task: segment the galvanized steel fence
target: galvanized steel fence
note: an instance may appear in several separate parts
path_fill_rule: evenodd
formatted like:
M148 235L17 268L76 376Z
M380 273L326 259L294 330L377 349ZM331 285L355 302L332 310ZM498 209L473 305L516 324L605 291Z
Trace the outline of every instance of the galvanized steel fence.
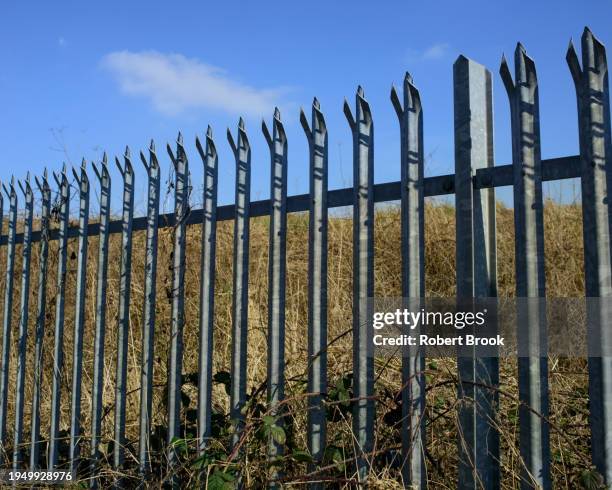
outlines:
M454 194L456 198L456 247L457 297L497 297L496 256L495 187L513 185L517 297L545 297L542 182L572 178L581 178L584 239L584 269L587 297L612 297L610 242L611 215L607 189L612 175L608 73L604 46L586 29L582 38L582 64L572 44L566 54L577 95L580 155L541 161L537 76L534 62L519 43L515 53L514 78L504 58L499 72L509 97L512 126L512 165L493 165L492 75L486 68L460 55L454 65L455 174L424 178L423 113L419 92L408 74L405 78L402 97L393 87L390 98L399 120L401 139L401 181L374 185L374 129L372 113L361 86L357 89L354 112L346 101L343 108L353 136L353 188L328 191L328 130L318 100L314 98L310 120L302 110L300 117L310 151L310 194L287 197L288 144L278 108L274 113L271 131L262 123L271 158L270 200L250 201L251 150L244 123L240 119L236 140L228 129L227 137L234 154L236 173L235 205L217 207L218 156L210 126L203 144L196 138L196 147L204 165L203 208L190 208L190 170L181 134L175 149L167 148L174 170L175 213L159 215L160 169L154 144L140 157L147 173L147 214L141 218L133 218L135 174L129 150L116 163L123 179L122 219L111 220L111 181L106 158L92 167L99 181L99 220L89 223L90 185L85 161L74 173L79 199L78 226L69 226L71 189L66 168L53 176L58 188L54 204L46 172L36 183L42 198L38 231L33 230L34 194L28 177L19 185L26 201L21 216L14 179L4 190L9 200L8 219L0 219L9 229L0 242L7 250L0 378L0 437L6 463L15 468L58 468L61 406L70 402L69 469L80 468L82 439L91 440L87 469L94 477L100 469L100 452L105 334L108 327L106 305L110 233L121 233L120 275L112 465L117 470L125 465L128 338L131 327L129 315L132 253L132 233L146 229L141 365L138 467L144 477L151 471L149 437L151 431L158 241L159 228L173 227L171 306L167 392L167 455L170 466L178 463L172 441L181 436L180 424L185 288L186 226L201 224L198 413L198 451L203 454L212 435L211 416L216 233L217 221L234 219L231 385L230 409L235 428L232 442L238 451L244 424L247 373L249 273L249 218L269 215L268 328L267 392L270 414L282 416L285 387L285 302L287 213L308 211L308 393L307 440L313 469L322 462L326 442L328 209L343 206L353 206L353 433L358 453L355 462L356 477L366 481L375 434L374 361L368 346L371 335L367 304L374 294L374 203L401 200L402 293L405 298L424 297L424 197ZM498 487L500 483L500 442L495 422L498 405L499 359L458 357L460 410L458 487ZM551 488L547 359L538 355L546 341L546 314L540 307L523 312L518 335L527 339L533 356L519 359L520 451L523 461L522 487ZM426 487L425 438L425 357L415 349L402 359L402 480L406 486ZM612 359L592 356L588 359L592 460L608 485L612 483ZM55 314L50 428L46 432L40 425L42 362L45 342L46 295L49 247L57 247ZM71 396L61 393L62 385L68 239L78 237ZM82 428L83 344L86 304L90 301L95 309L91 426ZM88 236L99 235L96 287L91 299L86 290ZM34 366L30 434L24 434L25 372L27 362ZM28 318L33 246L38 248L35 321ZM21 246L21 284L18 322L12 316L17 244ZM10 385L11 334L17 325L16 385ZM10 390L16 390L13 436L7 430L7 399ZM267 456L272 460L283 454L283 444L270 437ZM598 332L600 345L610 345L612 333L609 325ZM26 358L29 327L35 338L33 359ZM60 227L51 231L50 218L57 218ZM591 314L606 317L605 305ZM17 233L18 220L23 220L23 233ZM48 442L47 455L42 454L43 441ZM273 480L283 476L275 470Z

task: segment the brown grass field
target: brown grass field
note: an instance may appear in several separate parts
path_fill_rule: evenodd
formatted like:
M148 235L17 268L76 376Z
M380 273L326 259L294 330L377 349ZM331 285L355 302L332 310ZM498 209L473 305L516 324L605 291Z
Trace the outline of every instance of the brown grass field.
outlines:
M183 470L187 486L196 485L198 464L204 466L210 488L233 488L232 481L220 482L220 473L231 476L240 467L247 488L258 488L266 481L265 442L258 434L265 409L265 390L257 390L265 384L267 351L267 218L258 218L251 221L251 244L248 364L248 392L254 395L246 424L254 430L246 443L243 461L228 460L227 429L228 397L221 382L214 387L214 403L220 434L211 446L209 462L191 456L197 376L198 346L200 227L191 225L188 232L184 344L184 411L186 445ZM307 296L308 218L306 214L289 215L287 254L286 394L289 399L286 423L287 456L278 462L285 474L287 486L300 485L308 472L305 431L307 362ZM596 478L591 468L586 359L551 358L549 363L552 476L555 488L588 487ZM352 369L352 335L340 336L351 328L352 274L352 220L336 214L329 221L329 340L338 338L328 347L330 399L348 386ZM430 488L455 488L457 461L457 414L456 371L454 359L427 359L427 466ZM584 295L581 214L580 205L561 205L548 201L545 210L546 284L549 297ZM377 428L375 457L371 472L371 488L400 488L398 469L388 461L401 442L397 421L396 395L400 386L400 359L376 359ZM450 298L455 292L455 242L454 207L430 202L426 209L426 295ZM133 475L137 451L144 265L144 231L134 234L131 289L127 435L129 439L126 476ZM163 436L170 315L172 229L162 229L159 238L157 321L155 335L154 426L158 426L156 441ZM223 222L218 225L216 283L214 373L228 372L231 348L232 222ZM515 360L501 360L501 373L499 426L501 445L502 488L517 488L521 465L518 449L518 395ZM401 296L399 208L386 206L378 209L375 224L375 272L377 296ZM111 236L106 343L104 404L107 410L103 421L104 451L109 451L113 435L116 323L118 306L120 235ZM331 487L352 487L351 465L350 408L346 403L330 404L329 451L326 470L309 478L328 478ZM82 453L88 456L93 358L94 295L98 239L90 239L84 353L82 420L85 436ZM514 242L513 211L499 204L497 211L498 284L500 296L514 296ZM48 432L51 394L52 351L58 242L51 243L45 339L42 420L43 436ZM68 432L76 265L76 240L71 240L69 250L61 429ZM25 425L29 433L38 244L33 252ZM19 312L20 258L16 262L13 325L17 324ZM14 387L16 358L13 350L10 387ZM5 270L6 253L2 249L0 272ZM158 474L164 474L162 457L156 463ZM14 391L9 396L9 410L14 406ZM4 273L0 281L0 292L4 290ZM11 340L16 348L16 330Z

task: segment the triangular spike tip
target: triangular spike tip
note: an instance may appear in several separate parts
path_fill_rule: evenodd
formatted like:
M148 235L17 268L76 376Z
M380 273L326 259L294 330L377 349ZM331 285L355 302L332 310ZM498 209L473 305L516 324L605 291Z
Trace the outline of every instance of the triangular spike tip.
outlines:
M357 95L361 97L364 97L364 91L362 86L360 84L357 89Z
M244 130L245 126L244 120L241 116L238 123L239 129Z
M213 135L212 128L209 124L207 127L206 135L208 138L212 138Z

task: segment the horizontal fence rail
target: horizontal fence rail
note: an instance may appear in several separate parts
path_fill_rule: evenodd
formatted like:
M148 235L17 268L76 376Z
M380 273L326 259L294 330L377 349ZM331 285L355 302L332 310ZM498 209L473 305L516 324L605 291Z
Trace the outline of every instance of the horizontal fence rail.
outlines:
M569 179L581 178L581 161L579 155L542 160L542 181L546 182ZM500 165L489 168L477 170L474 177L474 187L479 188L513 186L513 165ZM434 197L455 194L455 174L447 174L438 176L425 177L423 181L423 197ZM373 203L381 203L401 200L401 181L373 184ZM353 187L329 190L327 194L328 209L354 205ZM287 197L287 213L307 212L310 206L310 194L300 194ZM250 201L249 212L251 217L269 216L270 199ZM235 205L230 204L217 207L217 221L233 220L235 216ZM200 208L193 208L185 220L186 225L203 223L204 210ZM159 214L159 228L172 228L176 225L175 213ZM147 227L147 217L133 218L132 231L144 231ZM111 220L108 225L110 234L122 232L122 220ZM87 229L88 236L95 236L100 233L99 223L90 223ZM78 238L78 226L71 226L68 230L68 238ZM33 231L31 241L36 242L41 240L41 231ZM57 240L59 235L57 230L50 230L49 240ZM15 244L23 244L23 233L15 234ZM8 243L7 235L1 235L0 246Z
M265 448L267 485L281 489L289 471L278 464L290 458L307 464L310 488L323 488L328 440L329 393L347 386L328 387L328 209L352 206L352 254L351 329L352 336L350 388L339 401L352 404L348 412L352 451L346 466L347 483L366 486L378 451L376 378L369 301L375 295L375 203L399 201L401 226L401 288L404 298L425 297L425 197L455 195L457 298L470 301L498 296L495 187L514 188L515 292L520 299L546 297L542 182L579 178L582 191L584 270L587 297L612 297L610 234L612 223L607 187L612 178L609 93L605 47L586 29L582 38L582 63L572 44L566 56L577 94L580 155L541 160L540 148L539 89L534 62L520 43L515 52L513 76L504 57L499 71L510 102L512 165L493 165L493 75L487 68L461 55L454 64L455 174L424 177L423 113L420 93L409 74L404 77L402 98L394 87L390 97L400 125L400 181L375 184L374 117L360 85L353 105L346 101L343 108L353 140L353 187L328 191L328 129L318 99L313 99L310 122L303 110L299 116L309 147L309 194L286 196L290 163L287 137L278 108L274 111L271 130L262 122L262 130L270 151L270 199L251 201L251 148L244 120L239 119L236 138L227 130L235 167L235 204L217 206L219 163L211 127L196 145L204 167L202 209L192 209L190 167L181 132L169 152L175 212L159 215L161 170L152 141L148 159L140 153L147 177L147 216L134 218L135 172L128 147L117 164L123 181L121 219L111 219L111 182L106 155L93 169L99 181L99 222L90 222L90 185L86 162L73 171L79 202L78 225L70 225L70 184L65 166L55 177L55 201L45 173L36 183L42 197L40 220L34 220L34 196L29 177L18 183L25 198L21 215L14 179L3 188L10 204L6 221L0 193L0 226L9 228L0 240L6 251L0 370L0 467L65 469L88 479L88 486L124 488L157 475L175 489L184 484L186 439L194 439L199 471L208 465L209 450L215 451L215 425L222 415L213 401L213 383L224 383L229 404L227 439L229 465L244 457L254 433ZM500 360L474 356L473 348L456 351L458 488L498 488L501 482L499 411ZM530 347L517 363L520 472L514 483L524 488L552 488L548 374L545 315L542 303L518 314L516 335ZM288 415L287 343L288 213L308 212L307 326L307 383L304 431L308 451L288 453L286 430L295 428ZM424 351L411 348L401 362L401 386L394 396L401 417L397 425L399 443L388 462L405 488L427 488L426 361ZM249 321L250 219L268 215L266 380L257 390L248 393L250 325ZM612 359L592 356L588 362L592 463L606 485L612 484ZM231 298L229 336L230 373L213 374L216 280L217 222L233 220L231 288L220 292ZM594 333L596 345L612 348L607 302L588 312L588 321L600 326ZM154 372L161 367L163 378L164 425L154 441ZM184 352L187 303L197 303L198 352ZM173 231L166 273L158 281L159 230L168 228ZM200 262L187 263L189 225L201 225ZM169 306L168 320L157 321L157 283L163 281ZM84 344L88 310L94 312L91 375ZM88 279L88 238L98 236L95 282ZM186 411L184 388L188 382L197 392L197 411ZM47 384L51 386L48 428L41 425L41 408ZM137 438L127 437L129 406L137 406ZM185 285L193 270L199 277L198 298L190 298ZM196 382L184 372L184 355L197 357ZM25 405L28 362L33 366L31 411ZM264 414L262 432L250 426L249 409ZM67 377L63 349L72 340L72 375ZM143 341L135 363L129 359L135 330ZM144 255L144 274L132 277L132 258ZM237 465L235 484L248 487L250 475ZM18 319L14 313L15 274L20 266ZM119 280L109 284L109 262L119 262ZM119 254L109 251L110 234L121 234ZM155 349L161 335L168 348L167 363ZM90 393L91 419L85 422L81 403ZM108 292L117 298L118 312L107 312ZM144 245L137 248L133 233L146 230ZM130 304L139 300L139 322L131 318ZM28 327L33 324L33 354L28 354ZM64 339L65 324L74 320L72 339ZM113 337L117 350L105 355L105 343ZM47 285L52 280L56 297L47 300ZM140 387L132 390L129 382L133 369ZM31 292L32 268L37 271L36 290ZM258 392L266 393L265 406L254 398ZM23 415L30 412L30 441ZM105 417L114 434L106 441ZM190 417L197 430L185 436ZM155 458L164 462L163 475L154 465ZM68 283L71 272L76 272L74 292ZM63 414L68 413L70 428L62 427ZM35 315L29 309L33 293L36 297ZM72 238L79 238L69 263ZM139 393L138 403L131 403L131 393ZM53 370L43 372L44 358ZM13 420L13 439L6 431ZM57 267L50 279L49 266Z

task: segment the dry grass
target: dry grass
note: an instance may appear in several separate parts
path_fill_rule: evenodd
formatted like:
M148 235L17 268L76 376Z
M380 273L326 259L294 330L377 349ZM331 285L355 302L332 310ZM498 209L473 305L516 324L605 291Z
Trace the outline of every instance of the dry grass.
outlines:
M578 483L582 472L590 467L586 362L582 360L550 359L551 434L552 470L555 488L574 488ZM288 270L287 293L287 396L295 400L290 405L291 444L296 448L306 449L304 387L307 365L307 215L299 214L289 216L287 254ZM457 464L455 363L452 359L428 360L428 468L428 477L432 488L455 488ZM547 203L545 209L547 294L551 296L579 296L583 294L581 207ZM248 389L250 393L265 382L267 350L267 219L259 218L251 220L251 247L248 364ZM339 215L329 220L329 340L350 329L352 290L352 221ZM426 289L429 296L453 296L455 291L455 251L454 208L431 203L426 209ZM127 424L128 449L135 454L137 448L144 257L144 232L134 234L130 315ZM157 319L155 336L154 425L164 426L166 367L169 342L172 230L160 230L158 270ZM231 340L232 250L232 222L222 222L218 227L214 372L229 371ZM375 221L375 270L377 296L401 296L399 212L395 207L380 208ZM501 459L503 488L516 488L521 464L518 454L518 396L515 361L501 361L501 410L499 420L502 449ZM103 421L104 447L113 439L113 415L119 275L120 236L111 236L107 315L104 406L108 409ZM184 374L197 372L198 340L200 228L192 225L188 232L185 314ZM376 360L378 407L377 451L395 447L400 443L399 430L381 421L383 416L397 408L393 397L399 388L400 360ZM82 425L86 435L90 428L93 355L94 295L98 240L90 240L83 373ZM65 368L63 373L61 430L68 431L76 266L76 241L71 241L68 265L65 335ZM497 205L498 233L497 239L499 295L514 295L514 245L512 209ZM42 416L43 436L47 433L49 422L57 244L51 245L47 303ZM352 370L351 338L349 334L329 346L329 377L331 386ZM246 486L256 487L265 479L266 469L260 453L261 443L251 442L243 470ZM32 370L33 324L38 247L34 247L33 268L25 421L29 430ZM377 460L372 470L373 488L399 488L397 469ZM350 420L341 413L340 420L330 424L329 442L351 453ZM214 411L227 414L229 400L221 383L214 390ZM14 325L19 313L20 259L15 268ZM305 474L306 464L293 462L286 467L289 478ZM192 401L183 416L192 416L196 398L193 385L183 389ZM350 483L351 473L337 465L333 473L340 487L343 475ZM14 386L15 349L11 350L11 386ZM14 393L9 394L9 411L14 407ZM4 270L6 257L0 257L0 270ZM82 453L89 454L86 439ZM4 276L0 285L4 291Z

